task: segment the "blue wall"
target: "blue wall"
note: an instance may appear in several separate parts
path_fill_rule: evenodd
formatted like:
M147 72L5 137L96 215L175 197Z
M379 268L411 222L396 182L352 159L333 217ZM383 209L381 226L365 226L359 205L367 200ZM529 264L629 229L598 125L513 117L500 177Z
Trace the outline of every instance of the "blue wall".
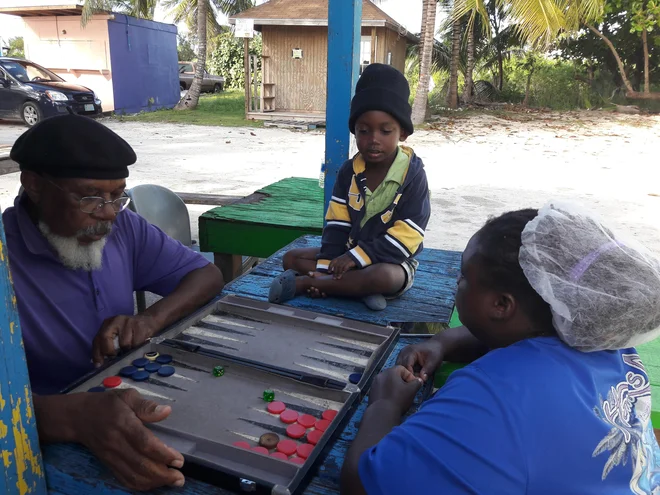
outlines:
M177 28L173 25L140 19L115 13L115 20L108 20L109 39L113 86L115 112L119 114L153 110L161 108L171 108L180 100L177 47Z

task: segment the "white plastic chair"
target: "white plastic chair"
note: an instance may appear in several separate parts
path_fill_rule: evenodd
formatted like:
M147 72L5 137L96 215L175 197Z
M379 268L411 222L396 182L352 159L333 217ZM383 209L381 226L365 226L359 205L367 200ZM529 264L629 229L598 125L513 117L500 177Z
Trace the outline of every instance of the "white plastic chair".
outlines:
M189 213L187 207L181 198L172 191L164 187L152 184L145 184L136 186L125 192L131 199L129 208L172 238L179 241L184 245L198 252L198 246L193 244L192 239ZM136 292L137 309L139 313L146 308L146 299L144 291ZM208 260L213 261L213 253L202 253Z

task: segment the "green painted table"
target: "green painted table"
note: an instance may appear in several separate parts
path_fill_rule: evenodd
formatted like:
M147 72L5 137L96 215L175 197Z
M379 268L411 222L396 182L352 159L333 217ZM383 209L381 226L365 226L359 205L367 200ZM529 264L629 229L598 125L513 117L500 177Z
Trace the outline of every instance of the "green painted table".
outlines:
M324 194L317 179L297 178L287 178L263 188L248 196L228 205L214 208L205 212L199 219L200 251L214 253L215 264L222 270L226 283L241 274L242 256L267 258L302 235L322 235L324 214L323 209Z

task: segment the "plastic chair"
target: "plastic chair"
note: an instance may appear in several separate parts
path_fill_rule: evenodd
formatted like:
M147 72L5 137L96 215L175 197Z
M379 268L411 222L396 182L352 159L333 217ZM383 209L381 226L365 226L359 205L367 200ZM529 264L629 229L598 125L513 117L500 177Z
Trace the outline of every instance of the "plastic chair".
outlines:
M195 251L199 252L198 246L193 244L192 239L189 213L187 207L181 198L172 191L162 186L151 184L144 184L125 191L130 198L129 208L149 222L159 228L169 236ZM145 293L141 291L136 291L137 312L145 311L146 307L146 300ZM208 260L213 261L213 253L202 253Z
M164 187L152 184L146 184L137 186L125 192L132 199L128 207L149 222L159 228L169 236L179 241L186 246L191 247L192 241L189 212L186 205L175 193Z

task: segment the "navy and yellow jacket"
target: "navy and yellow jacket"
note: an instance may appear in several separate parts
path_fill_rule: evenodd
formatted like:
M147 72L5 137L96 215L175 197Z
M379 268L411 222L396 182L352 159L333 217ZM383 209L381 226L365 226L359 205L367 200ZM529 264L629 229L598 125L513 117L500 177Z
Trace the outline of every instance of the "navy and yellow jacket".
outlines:
M408 258L416 256L422 251L425 231L430 215L430 200L427 180L422 160L409 148L401 147L402 151L410 157L403 183L398 189L393 201L387 209L369 219L361 229L361 221L366 211L366 179L364 175L365 165L359 154L352 159L345 162L339 170L326 216L327 224L323 231L321 251L317 257L317 271L327 272L331 260L348 252L358 267L362 268L377 263L401 264Z

